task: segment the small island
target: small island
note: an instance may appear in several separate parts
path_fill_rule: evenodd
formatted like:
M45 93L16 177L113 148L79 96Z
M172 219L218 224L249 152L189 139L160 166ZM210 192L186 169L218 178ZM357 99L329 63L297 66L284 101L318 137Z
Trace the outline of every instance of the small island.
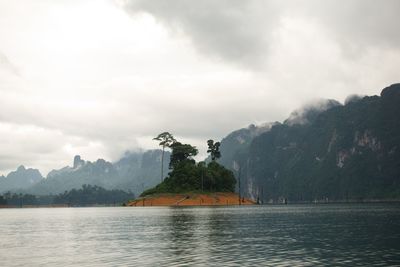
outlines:
M173 206L234 205L252 205L256 202L244 198L239 195L234 193L236 181L233 172L220 165L217 160L221 155L219 150L220 142L215 142L212 140L207 140L208 148L207 152L210 154L210 160L206 161L197 162L192 158L198 154L197 148L189 144L184 144L177 141L169 132L164 132L153 139L159 141L163 151L161 162L161 183L154 187L143 192L139 198L128 202L127 206ZM171 153L169 167L172 170L164 180L163 177L164 152L166 148L171 149Z

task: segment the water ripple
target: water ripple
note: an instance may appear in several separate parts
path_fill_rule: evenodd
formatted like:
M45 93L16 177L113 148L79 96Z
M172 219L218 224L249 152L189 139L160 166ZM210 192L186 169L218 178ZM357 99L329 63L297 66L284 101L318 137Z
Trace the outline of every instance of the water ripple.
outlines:
M400 265L400 206L395 204L369 204L353 205L320 205L232 207L165 208L150 207L136 208L62 208L40 209L0 209L0 258L1 266L333 266L377 266Z

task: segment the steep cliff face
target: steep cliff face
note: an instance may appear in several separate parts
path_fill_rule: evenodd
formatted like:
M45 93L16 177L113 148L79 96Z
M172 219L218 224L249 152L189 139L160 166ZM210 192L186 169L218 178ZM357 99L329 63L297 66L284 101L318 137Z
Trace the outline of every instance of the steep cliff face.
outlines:
M252 124L245 128L240 129L235 131L231 133L221 140L221 144L220 149L221 153L223 156L218 162L228 168L234 168L234 157L238 154L246 151L254 138L259 135L270 130L274 125L279 124L277 121L272 123L266 123L261 125L257 125Z
M246 150L235 154L232 158L240 168L243 190L247 195L254 198L259 197L266 201L277 201L283 198L287 198L294 201L311 201L317 199L331 199L342 200L349 199L396 198L400 197L400 84L395 84L383 90L380 97L376 96L366 97L349 102L344 106L334 105L328 109L314 116L313 120L307 123L287 123L274 125L270 130L255 137Z

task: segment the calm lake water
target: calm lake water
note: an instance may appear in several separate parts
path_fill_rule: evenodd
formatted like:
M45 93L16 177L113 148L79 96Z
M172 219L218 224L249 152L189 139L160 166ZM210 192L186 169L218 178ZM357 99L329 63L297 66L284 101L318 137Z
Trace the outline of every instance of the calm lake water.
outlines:
M0 209L0 266L7 266L319 266L323 265L336 266L377 266L400 265L400 204L344 204L342 205L302 205L235 207L164 208L152 207L122 208L54 208L24 209Z

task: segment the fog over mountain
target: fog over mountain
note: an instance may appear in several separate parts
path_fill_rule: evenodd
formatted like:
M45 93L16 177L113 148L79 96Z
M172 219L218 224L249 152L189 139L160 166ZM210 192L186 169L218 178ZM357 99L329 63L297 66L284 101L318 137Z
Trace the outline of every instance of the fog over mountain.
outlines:
M306 105L301 108L294 111L290 114L289 118L284 121L285 124L292 126L296 124L301 124L299 125L312 123L320 113L327 110L332 108L333 107L342 105L337 101L335 100L318 100L320 101L315 101Z

